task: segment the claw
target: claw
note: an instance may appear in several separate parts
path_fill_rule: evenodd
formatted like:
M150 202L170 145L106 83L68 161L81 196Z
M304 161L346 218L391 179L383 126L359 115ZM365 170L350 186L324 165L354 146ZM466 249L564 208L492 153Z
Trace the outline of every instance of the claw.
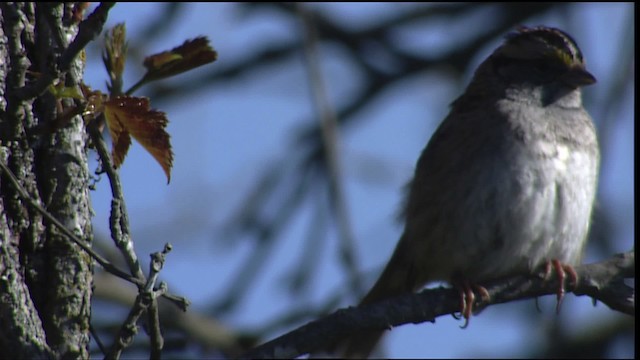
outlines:
M463 329L467 327L471 316L473 311L473 306L476 299L476 295L474 292L474 290L478 292L480 296L483 301L490 301L490 296L487 290L483 287L475 284L471 284L466 278L462 280L458 280L453 282L454 287L458 290L460 297L460 301L461 307L460 312L461 316L465 319L465 323L460 327ZM459 319L461 317L456 317Z
M475 300L475 295L469 283L466 279L460 292L461 296L462 306L462 316L464 317L465 321L461 328L464 329L468 326L470 317L472 314L473 305Z
M554 259L547 262L545 266L544 275L544 280L549 280L553 269L558 277L559 284L557 292L557 298L556 313L560 312L561 305L564 298L565 292L565 280L569 277L569 287L574 290L577 285L577 274L572 266L561 263L558 259Z
M539 298L537 297L534 299L535 303L535 307L538 313L541 313L542 311L539 304Z

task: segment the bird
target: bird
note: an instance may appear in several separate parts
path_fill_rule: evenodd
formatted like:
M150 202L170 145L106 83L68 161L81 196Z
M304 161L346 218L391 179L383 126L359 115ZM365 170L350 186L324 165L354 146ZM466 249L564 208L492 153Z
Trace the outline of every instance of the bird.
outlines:
M458 289L462 298L461 311L467 322L471 315L475 289L484 297L489 295L477 284L519 274L531 274L543 268L546 275L555 270L561 281L567 277L574 283L578 277L572 267L580 263L590 226L596 193L600 156L596 130L592 119L582 104L581 88L595 83L596 79L586 68L583 55L576 42L569 34L557 28L544 26L521 26L506 36L502 44L479 65L465 91L450 105L450 111L433 134L418 159L413 178L409 184L402 215L404 229L392 255L381 275L358 305L362 306L415 291L434 281L450 282ZM385 331L372 330L357 334L340 344L344 356L352 358L367 357ZM564 293L563 284L558 291L558 307Z

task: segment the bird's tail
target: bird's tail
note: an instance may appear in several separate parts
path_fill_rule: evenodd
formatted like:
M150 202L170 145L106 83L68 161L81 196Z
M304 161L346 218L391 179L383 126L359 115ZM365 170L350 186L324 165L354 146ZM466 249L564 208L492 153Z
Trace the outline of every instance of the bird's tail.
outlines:
M397 296L413 291L415 286L415 275L413 272L413 263L411 253L406 251L407 242L403 235L398 244L393 255L378 280L367 294L361 301L359 306L374 303L379 301ZM370 355L385 331L373 330L355 334L339 347L343 350L344 358L365 358Z

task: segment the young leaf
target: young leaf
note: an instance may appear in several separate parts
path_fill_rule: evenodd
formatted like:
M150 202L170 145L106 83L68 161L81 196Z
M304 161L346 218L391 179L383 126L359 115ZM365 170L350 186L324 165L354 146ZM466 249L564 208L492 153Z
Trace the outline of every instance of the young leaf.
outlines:
M146 73L140 81L126 92L130 94L145 83L165 78L179 74L214 61L217 59L217 53L209 46L209 40L205 37L198 37L194 39L185 41L183 44L171 50L152 55L146 58L143 63L147 69Z
M162 167L169 183L173 157L169 134L164 130L168 122L165 113L150 108L149 98L140 97L117 96L104 102L104 113L113 142L112 157L116 168L122 163L131 143L131 135L151 154Z
M55 85L51 84L48 89L52 93L56 99L71 98L80 100L84 100L84 96L81 92L80 88L78 86L70 87L66 87L63 82L59 82Z
M106 69L109 76L110 82L107 86L112 95L117 95L121 93L122 89L122 77L124 70L127 53L126 28L124 23L119 23L109 32L105 36L105 51L103 54L103 61Z

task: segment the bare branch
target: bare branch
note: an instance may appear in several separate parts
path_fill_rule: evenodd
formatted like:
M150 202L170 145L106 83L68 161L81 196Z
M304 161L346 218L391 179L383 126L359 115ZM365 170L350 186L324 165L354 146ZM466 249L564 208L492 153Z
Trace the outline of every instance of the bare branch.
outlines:
M7 177L16 189L21 198L40 213L45 218L58 228L61 232L96 260L105 270L114 275L138 285L143 285L138 281L126 273L120 270L110 262L98 254L88 245L82 240L77 237L73 232L69 230L35 200L31 198L25 189L21 185L11 170L0 160L0 167L2 171Z
M218 321L209 314L192 308L187 312L182 311L172 304L168 302L165 295L163 299L157 302L164 331L175 331L186 334L191 344L204 349L216 349L232 358L237 356L252 346L256 344L256 337L251 334L233 330L224 324ZM103 272L98 272L95 277L95 284L94 299L106 302L112 305L122 307L131 307L136 299L138 292L130 286ZM109 323L114 324L114 322L102 323L96 326L96 331L112 333ZM164 343L168 343L171 339L167 339Z
M118 173L113 166L111 160L107 147L96 124L102 121L98 118L90 122L88 126L89 133L100 159L102 165L102 169L106 172L110 182L113 199L111 208L110 225L112 238L125 259L132 275L144 284L146 280L144 276L135 252L129 229L129 222L125 204L123 192Z
M458 291L448 288L425 289L417 294L408 294L358 308L352 307L339 310L325 317L307 324L284 335L255 348L244 355L245 358L291 358L327 348L350 336L366 330L383 330L395 326L411 323L434 322L437 317L457 313L460 307ZM578 283L572 292L577 295L586 295L603 302L613 309L634 316L635 307L634 298L635 290L622 281L635 276L635 259L634 250L623 254L618 254L607 260L597 263L577 267ZM475 308L481 310L491 305L557 293L558 284L556 279L545 280L540 276L521 275L481 285L486 288L492 298L486 302L477 302Z
M164 264L166 254L171 251L171 247L168 243L162 251L151 254L151 259L149 274L147 282L144 287L139 288L139 292L126 320L122 325L114 342L108 354L104 358L111 359L119 359L123 350L132 343L134 337L137 333L137 323L140 317L147 311L149 320L150 327L149 331L152 345L151 350L151 358L158 359L160 356L164 341L161 335L159 322L157 300L158 297L164 295L167 291L166 283L162 282L156 290L155 283Z
M105 23L110 9L116 4L112 2L103 2L85 20L80 23L77 35L62 54L57 63L57 69L51 73L47 73L40 77L36 83L30 86L26 86L19 90L20 98L25 99L31 99L43 94L46 90L60 74L69 70L74 59L87 45L91 41L100 34Z

